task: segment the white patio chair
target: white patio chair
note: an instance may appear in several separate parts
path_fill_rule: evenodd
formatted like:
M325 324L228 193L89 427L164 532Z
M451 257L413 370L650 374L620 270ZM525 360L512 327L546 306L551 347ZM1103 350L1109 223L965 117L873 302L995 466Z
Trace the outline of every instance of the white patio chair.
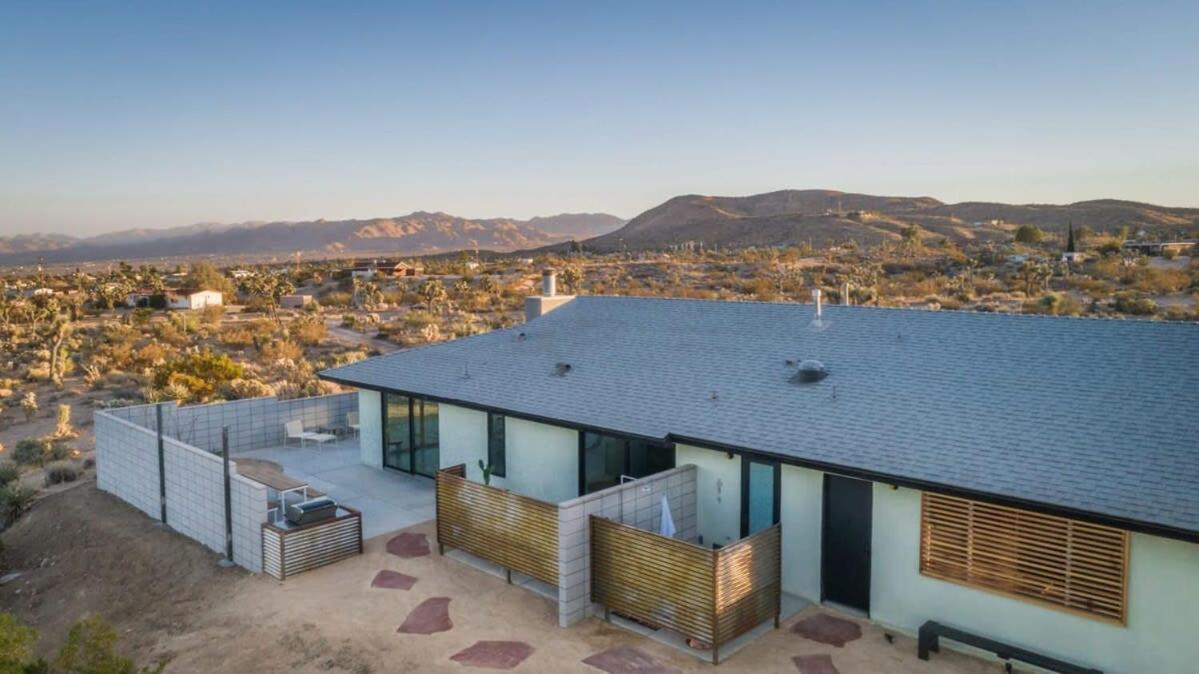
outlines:
M358 437L360 430L359 413L355 411L348 412L346 416L348 429L352 431L355 437Z
M311 441L317 443L318 445L335 440L336 436L332 434L307 431L303 430L303 422L299 420L295 420L284 423L285 433L285 445L293 441L298 440L301 448L305 446L305 441Z

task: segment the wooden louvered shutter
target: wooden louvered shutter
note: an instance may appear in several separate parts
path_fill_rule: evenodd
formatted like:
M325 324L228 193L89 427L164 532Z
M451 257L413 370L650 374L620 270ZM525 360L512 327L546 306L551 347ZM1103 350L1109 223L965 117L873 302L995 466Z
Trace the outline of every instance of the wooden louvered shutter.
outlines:
M1129 537L1127 531L1051 515L925 492L922 497L920 572L924 575L1037 601L1108 621L1125 624Z

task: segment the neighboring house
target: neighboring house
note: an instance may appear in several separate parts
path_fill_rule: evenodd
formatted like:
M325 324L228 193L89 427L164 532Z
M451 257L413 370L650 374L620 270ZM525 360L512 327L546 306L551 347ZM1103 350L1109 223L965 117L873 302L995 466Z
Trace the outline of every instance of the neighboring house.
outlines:
M292 294L282 296L279 301L280 308L303 308L313 303L314 299L312 295L304 294Z
M144 307L151 306L155 297L159 297L163 296L163 292L150 289L139 289L130 292L125 299L125 305L131 308Z
M1190 254L1199 242L1190 240L1176 241L1142 241L1131 240L1123 242L1123 248L1129 250L1149 255L1159 256L1171 250L1179 254Z
M417 264L398 262L390 267L390 274L395 277L411 277L423 274L423 267Z
M363 463L432 477L439 468L465 464L467 478L480 480L479 460L494 467L492 484L555 503L677 466L696 465L697 538L703 546L723 546L778 522L782 532L782 584L784 592L863 613L887 629L913 635L924 621L934 620L1039 652L1115 672L1190 672L1196 660L1193 632L1199 613L1199 324L834 306L817 313L813 305L644 298L554 296L550 277L546 297L530 298L527 324L373 358L322 372L322 378L357 388Z
M177 289L166 291L167 307L173 309L187 310L200 309L210 306L221 306L223 302L223 294L218 291L194 289Z
M346 269L351 278L373 279L378 274L378 267L373 263L354 264Z
M253 272L243 269L234 269L229 272L229 276L234 279L239 280L247 278L252 276Z

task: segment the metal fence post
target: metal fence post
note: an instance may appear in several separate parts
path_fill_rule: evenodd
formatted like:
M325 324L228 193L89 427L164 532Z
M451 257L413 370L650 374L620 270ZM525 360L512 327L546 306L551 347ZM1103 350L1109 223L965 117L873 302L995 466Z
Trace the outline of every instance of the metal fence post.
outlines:
M224 493L225 527L225 538L226 556L221 562L222 566L234 566L231 497L230 466L229 453L228 426L223 426L222 431L222 450Z
M162 524L167 524L167 503L166 480L164 445L163 420L163 403L159 402L156 406L156 424L160 501L160 519Z

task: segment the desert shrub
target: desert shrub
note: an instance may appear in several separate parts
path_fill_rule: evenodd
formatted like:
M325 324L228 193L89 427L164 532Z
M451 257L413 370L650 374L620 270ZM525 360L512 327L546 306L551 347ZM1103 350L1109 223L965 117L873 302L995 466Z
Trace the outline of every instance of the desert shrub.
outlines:
M350 305L352 297L350 293L338 291L332 291L320 297L320 302L323 306L338 307L346 307Z
M52 437L64 439L77 437L78 435L73 426L71 420L71 408L69 404L64 404L60 403L57 407L56 418L56 426Z
M274 389L267 384L255 379L235 379L228 384L225 391L228 397L232 399L238 399L253 398L271 396L275 394Z
M239 327L226 327L220 333L218 338L220 343L225 346L237 348L243 348L248 347L254 344L254 333L245 328Z
M60 461L46 465L45 474L45 484L49 486L67 482L73 482L78 479L78 471L76 467L68 462Z
M327 331L325 323L319 316L309 315L298 318L292 322L288 328L288 332L291 338L300 344L307 345L317 345L326 337Z
M1015 230L1014 241L1025 244L1032 244L1039 243L1044 237L1044 233L1040 228L1033 225L1022 225Z
M1191 313L1184 307L1179 305L1171 305L1165 309L1165 311L1163 315L1166 320L1177 321L1182 321L1195 320Z
M152 341L133 351L131 358L132 362L142 367L151 367L164 363L169 353L162 344Z
M210 399L218 390L233 380L244 377L244 369L241 364L235 362L226 354L216 354L209 350L192 351L183 357L171 360L156 368L154 372L154 385L161 389L168 386L185 388L189 394L188 398L203 401Z
M1162 256L1164 259L1171 260L1176 259L1179 255L1179 250L1176 248L1168 247L1162 249Z
M1116 293L1114 297L1113 308L1118 312L1133 315L1153 315L1157 310L1157 304L1152 300L1148 298L1139 297L1133 292L1127 291Z
M1141 292L1153 294L1165 294L1178 292L1188 287L1191 282L1190 274L1186 270L1178 269L1166 269L1144 268L1136 271L1135 288Z
M39 407L36 393L33 391L29 391L23 396L20 404L25 414L27 422L32 420L38 411Z
M225 310L223 306L219 305L208 305L198 311L200 323L207 326L216 327L220 327Z
M117 652L118 635L114 629L97 616L89 616L78 621L73 625L64 644L53 663L52 671L67 674L159 674L164 671L165 661L151 668L137 668L133 660Z
M413 310L405 314L403 320L406 325L411 328L419 329L431 324L435 324L439 321L438 317L431 313L426 311Z
M0 514L7 523L13 522L30 509L36 497L36 490L22 484L17 480L0 489Z
M43 465L49 452L50 443L46 440L38 438L26 438L17 442L13 450L12 459L16 464L23 465Z
M1077 316L1083 312L1083 307L1075 298L1068 294L1060 293L1050 293L1038 299L1023 303L1023 313L1068 316Z
M32 661L33 653L33 647L37 640L37 631L22 624L12 615L8 613L0 613L0 674L26 674L45 670L45 662Z
M275 361L283 359L294 360L300 359L303 355L303 348L293 342L284 340L277 340L264 344L260 349L260 353L265 360L270 361Z
M14 482L20 478L20 468L13 462L0 463L0 489Z

